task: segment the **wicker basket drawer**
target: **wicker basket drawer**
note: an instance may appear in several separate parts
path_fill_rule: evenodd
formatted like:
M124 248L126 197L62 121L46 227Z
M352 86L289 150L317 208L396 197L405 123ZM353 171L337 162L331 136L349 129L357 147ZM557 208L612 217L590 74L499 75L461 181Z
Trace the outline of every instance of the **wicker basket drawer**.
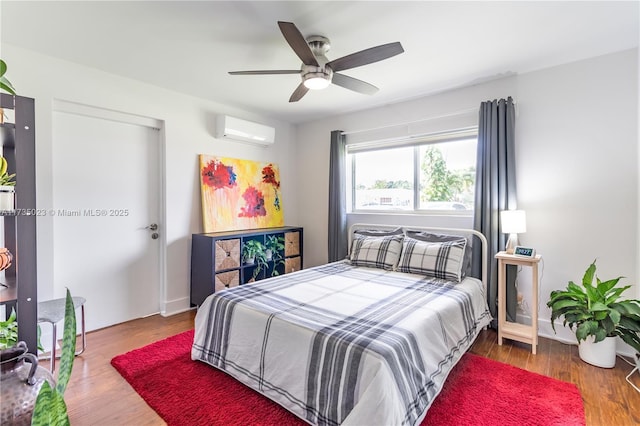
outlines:
M234 270L232 271L219 273L215 274L215 291L217 292L225 289L226 288L235 287L239 285L239 270Z
M288 273L297 271L301 269L301 260L299 256L295 257L287 258L285 260L285 273Z
M215 270L221 270L237 268L240 266L240 239L230 239L226 240L217 240L215 243Z
M285 256L295 256L300 254L300 243L299 232L285 232Z

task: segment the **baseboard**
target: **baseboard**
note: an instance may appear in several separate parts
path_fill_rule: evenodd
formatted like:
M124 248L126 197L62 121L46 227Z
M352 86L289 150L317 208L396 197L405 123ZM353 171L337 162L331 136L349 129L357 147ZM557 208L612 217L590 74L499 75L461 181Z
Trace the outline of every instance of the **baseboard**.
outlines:
M166 301L162 305L160 314L163 316L169 316L188 311L195 308L191 308L190 299L187 297L183 298Z

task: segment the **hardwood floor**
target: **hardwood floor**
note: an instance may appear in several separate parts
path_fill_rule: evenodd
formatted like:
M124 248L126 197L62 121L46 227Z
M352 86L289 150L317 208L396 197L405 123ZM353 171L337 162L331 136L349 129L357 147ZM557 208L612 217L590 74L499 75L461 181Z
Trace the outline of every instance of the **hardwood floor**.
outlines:
M87 351L75 360L73 371L65 396L72 425L164 425L163 421L146 404L110 364L110 360L115 356L192 328L195 312L191 311L165 318L157 315L92 332L87 335ZM582 362L577 355L577 346L567 345L541 337L537 355L531 355L530 346L507 340L503 346L498 346L495 331L487 330L480 335L471 349L473 353L531 371L576 384L583 394L587 426L628 426L640 424L640 394L625 381L625 377L633 367L618 359L614 369L601 369ZM635 375L634 382L640 387L640 375Z

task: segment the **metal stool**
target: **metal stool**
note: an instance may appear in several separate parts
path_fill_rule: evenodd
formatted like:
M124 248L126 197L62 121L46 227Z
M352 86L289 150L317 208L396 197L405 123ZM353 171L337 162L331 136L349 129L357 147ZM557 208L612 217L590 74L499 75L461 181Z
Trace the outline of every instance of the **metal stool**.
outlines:
M52 332L53 338L50 358L51 360L50 369L52 375L55 369L56 350L57 342L57 323L65 318L65 310L66 298L61 298L38 303L38 323L43 322L48 322L52 324ZM86 347L85 320L85 311L84 306L86 299L82 297L72 297L73 304L75 309L81 307L81 322L82 348L75 353L76 356L82 354ZM46 357L41 359L47 359Z

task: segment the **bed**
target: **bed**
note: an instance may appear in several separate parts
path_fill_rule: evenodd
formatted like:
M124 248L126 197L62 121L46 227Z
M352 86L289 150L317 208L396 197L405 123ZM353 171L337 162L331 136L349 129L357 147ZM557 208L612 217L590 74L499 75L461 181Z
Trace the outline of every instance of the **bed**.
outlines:
M470 230L435 228L405 228L358 224L349 231L349 259L311 268L219 292L209 296L198 309L191 357L220 369L279 404L308 423L320 425L420 425L451 370L491 319L486 300L486 270L479 280L469 275L471 241L482 246L482 265L486 265L486 240L481 234Z

